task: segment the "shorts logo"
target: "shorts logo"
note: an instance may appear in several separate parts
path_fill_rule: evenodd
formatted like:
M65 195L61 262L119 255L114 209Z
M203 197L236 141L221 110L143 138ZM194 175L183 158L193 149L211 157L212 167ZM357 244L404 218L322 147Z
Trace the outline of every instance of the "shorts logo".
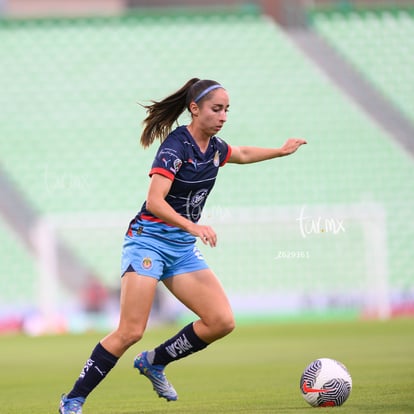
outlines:
M151 258L147 257L143 258L142 263L142 267L147 270L148 270L152 268L152 262Z
M204 258L202 254L199 249L195 246L194 245L193 252L195 256L196 256L198 260L204 260Z

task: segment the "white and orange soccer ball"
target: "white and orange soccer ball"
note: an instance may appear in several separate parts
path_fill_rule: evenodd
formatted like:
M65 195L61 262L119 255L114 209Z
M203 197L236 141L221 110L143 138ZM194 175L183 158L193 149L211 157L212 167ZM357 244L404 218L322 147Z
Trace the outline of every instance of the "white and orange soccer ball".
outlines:
M300 389L303 397L307 403L314 407L330 407L342 405L348 398L352 389L352 379L350 374L346 367L341 362L328 358L319 358L310 363L304 370L300 380Z

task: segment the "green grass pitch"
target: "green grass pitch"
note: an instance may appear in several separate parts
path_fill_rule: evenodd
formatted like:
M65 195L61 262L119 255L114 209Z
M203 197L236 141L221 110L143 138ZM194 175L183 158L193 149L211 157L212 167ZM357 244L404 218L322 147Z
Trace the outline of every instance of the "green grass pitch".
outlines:
M214 344L202 352L170 365L167 369L167 375L179 394L178 402L170 402L157 398L148 381L131 367L135 353L158 344L176 331L177 327L173 326L148 330L143 340L127 352L112 372L90 396L84 407L84 414L186 413L190 414L225 413L311 413L316 410L340 413L382 413L390 414L414 412L414 319L398 319L384 322L376 321L288 323L241 325L228 337ZM101 336L96 334L30 337L20 336L0 336L0 413L5 414L33 414L56 413L60 394L69 390L94 346ZM299 389L299 379L306 364L319 357L330 357L342 361L350 370L353 380L353 390L348 400L341 408L311 408L302 398Z

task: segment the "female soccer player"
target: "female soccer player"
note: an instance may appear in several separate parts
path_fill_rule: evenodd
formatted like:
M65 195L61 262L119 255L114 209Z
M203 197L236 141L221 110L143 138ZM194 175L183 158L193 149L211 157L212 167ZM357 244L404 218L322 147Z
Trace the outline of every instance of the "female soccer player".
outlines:
M158 282L162 281L175 297L196 314L199 319L185 327L173 337L151 350L137 355L134 361L134 367L151 382L156 393L168 401L178 400L177 392L165 377L164 369L168 364L203 349L213 342L230 333L236 327L231 307L221 284L207 264L196 245L197 237L206 245L216 247L217 235L211 226L198 224L205 202L213 187L219 168L228 163L247 164L293 154L306 140L291 138L280 148L264 148L248 146L231 146L216 136L226 122L229 105L229 97L225 88L216 81L193 78L173 94L160 101L152 101L151 105L145 106L147 113L140 143L146 148L159 138L161 143L149 173L150 181L147 197L136 217L132 220L126 233L122 253L120 319L117 329L101 340L94 349L70 392L62 396L59 410L61 414L80 414L86 398L108 373L128 348L140 340L144 333ZM172 126L186 109L190 112L191 122L186 126L179 126L172 131Z

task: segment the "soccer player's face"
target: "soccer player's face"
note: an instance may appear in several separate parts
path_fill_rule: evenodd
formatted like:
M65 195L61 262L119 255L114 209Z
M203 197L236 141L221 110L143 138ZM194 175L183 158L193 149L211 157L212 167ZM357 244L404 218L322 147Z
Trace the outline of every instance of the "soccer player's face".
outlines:
M212 92L210 96L206 99L205 99L200 108L199 116L198 120L202 129L206 131L210 135L214 135L218 133L223 126L227 119L227 113L229 106L229 97L227 93L224 89L220 88Z

